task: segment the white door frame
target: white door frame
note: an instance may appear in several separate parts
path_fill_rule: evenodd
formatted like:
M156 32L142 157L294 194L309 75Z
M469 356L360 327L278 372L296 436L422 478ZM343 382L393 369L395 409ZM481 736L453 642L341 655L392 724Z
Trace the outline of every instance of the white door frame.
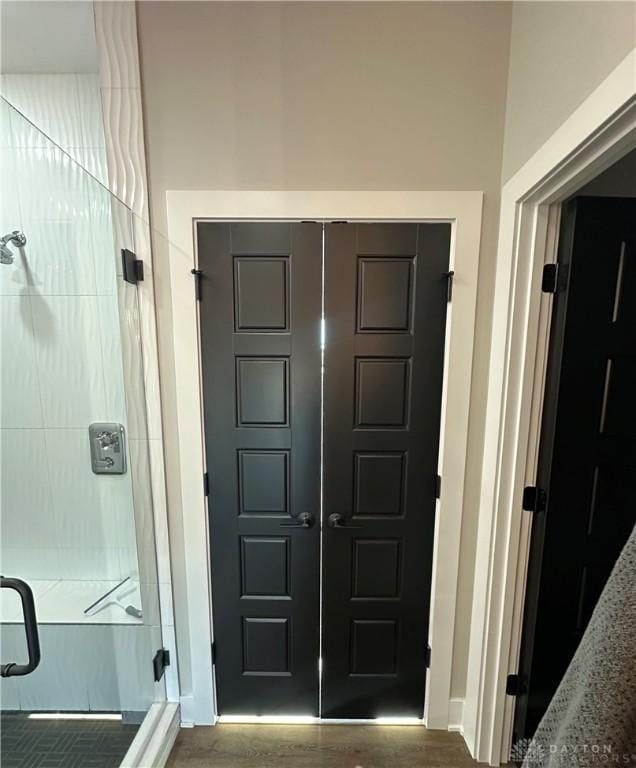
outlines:
M542 380L547 346L547 321L550 298L542 297L540 288L542 265L553 257L557 223L555 206L636 146L636 49L614 70L502 190L502 197L483 466L467 688L464 713L464 734L472 755L493 766L508 760L515 700L505 695L506 675L517 671L530 529L521 512L521 497L524 484L534 484L541 413Z
M185 559L185 593L174 598L186 600L189 615L187 631L192 662L192 690L183 692L181 703L184 720L199 723L216 722L210 645L212 639L207 518L202 488L204 465L202 402L200 383L198 314L191 271L197 265L193 222L199 219L234 220L318 220L449 221L452 225L450 268L455 271L453 298L447 318L439 470L444 480L436 518L429 640L432 648L432 661L428 677L424 722L431 728L447 729L449 721L450 693L466 457L477 282L483 193L472 192L268 191L167 191L167 203L178 428L180 485Z

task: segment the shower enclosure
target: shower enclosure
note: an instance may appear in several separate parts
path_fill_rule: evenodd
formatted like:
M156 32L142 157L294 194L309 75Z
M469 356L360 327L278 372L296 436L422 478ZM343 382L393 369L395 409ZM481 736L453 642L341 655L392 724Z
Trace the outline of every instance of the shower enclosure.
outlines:
M0 572L3 578L0 593L0 702L2 709L2 766L40 765L41 751L48 755L47 765L119 766L150 706L165 699L162 643L145 398L132 215L110 192L5 101L0 99L0 237L3 241L0 268Z

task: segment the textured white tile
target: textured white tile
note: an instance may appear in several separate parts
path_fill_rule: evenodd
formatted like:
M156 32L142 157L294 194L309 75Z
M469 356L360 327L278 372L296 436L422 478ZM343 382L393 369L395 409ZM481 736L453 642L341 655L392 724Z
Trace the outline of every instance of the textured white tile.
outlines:
M106 155L106 151L102 145L97 147L87 147L77 148L74 155L82 167L102 185L107 188L108 186L108 173Z
M82 126L77 76L70 74L58 74L14 75L3 76L3 91L8 99L38 130L22 121L14 136L19 146L46 146L50 139L61 147L76 147L82 145Z
M11 111L12 109L7 102L0 100L0 149L14 146L11 131ZM4 76L0 74L0 93L4 93L3 88Z
M53 429L45 431L45 440L50 482L50 496L56 521L55 542L61 549L116 550L129 544L130 526L125 524L126 518L132 518L132 489L129 475L97 475L92 472L90 456L90 443L87 429ZM99 559L91 565L91 578L107 575L94 570L99 563ZM113 568L106 566L111 573Z
M144 626L115 625L100 628L101 632L96 633L97 627L82 628L83 633L93 630L87 650L90 660L91 675L88 680L89 688L90 707L95 710L104 709L107 701L117 701L117 710L144 712L148 709L153 700L154 691L152 657L160 645L152 646L155 635L151 628Z
M146 220L148 211L147 204L146 177L142 124L142 111L140 90L136 88L102 88L102 109L103 113L110 187L114 194L136 213Z
M105 1L94 4L97 49L100 60L100 74L102 87L140 87L140 82L135 2L119 2Z
M22 222L19 201L17 149L10 147L0 147L0 227L2 235L11 231L22 228Z
M88 176L82 168L60 149L52 148L19 148L17 158L19 168L18 183L20 207L23 220L54 219L70 220L81 219L88 221L89 215L89 199Z
M32 547L18 548L9 545L3 539L0 559L2 563L2 570L4 575L17 577L27 580L55 580L60 578L60 551L55 548L36 548Z
M60 579L75 581L118 580L122 579L120 567L119 549L107 549L103 547L95 548L82 547L73 549L59 549L60 561Z
M90 224L92 243L91 247L96 277L97 293L101 295L112 295L116 294L117 276L117 271L120 267L121 262L120 247L129 247L129 242L124 246L118 246L116 239L117 234L113 219L115 199L107 189L93 181L90 188Z
M143 583L143 581L140 585L141 599L143 607L143 619L145 623L153 625L161 625L161 614L160 610L158 586L156 582Z
M159 554L157 560L157 569L159 584L168 586L170 592L171 578L170 562L169 553L170 549L167 522L167 504L166 500L163 444L162 440L152 439L148 441L153 509L155 524L155 540L157 553L163 553L163 557Z
M162 435L160 384L159 380L157 338L155 314L152 260L152 254L150 242L150 231L147 224L136 215L133 219L135 239L135 246L138 257L144 261L145 269L145 281L138 286L138 296L141 342L143 350L143 373L145 392L147 431L149 439L160 439Z
M121 254L121 250L124 249L135 251L135 241L133 227L133 217L131 211L120 201L113 195L111 195L110 202L110 210L112 222L113 237L116 259L115 263L117 275L121 277L123 274L123 268Z
M14 262L9 265L0 265L4 268L0 272L0 296L27 296L37 288L37 276L33 274L29 261L28 254L29 242L27 246L20 248L9 246L14 256ZM16 229L26 232L28 228L14 223L3 229L5 233ZM11 220L16 221L15 216Z
M19 200L17 176L17 149L9 147L0 147L0 235L23 229ZM10 249L14 255L14 263L10 265L0 265L0 295L20 294L24 286L24 276L20 268L22 262L20 250L9 244Z
M119 549L120 565L120 570L122 578L129 576L137 580L139 579L139 567L136 543L136 537L133 531L133 536L128 538L128 545ZM131 523L134 530L134 518L131 514Z
M161 645L156 645L156 630L139 625L55 625L47 624L40 627L42 661L37 670L29 676L20 679L20 686L6 685L16 681L3 679L1 688L3 709L18 709L41 711L147 711L153 699L152 654ZM23 628L17 624L0 626L3 651L19 661L26 660Z
M57 295L94 295L96 291L95 271L92 255L90 224L88 218L78 217L70 220L47 220L25 221L24 228L28 241L23 253L23 258L16 265L16 272L22 272L26 292L44 296Z
M35 336L38 340L37 351L37 360L41 381L47 383L42 388L44 423L48 428L69 427L87 428L92 421L109 421L104 390L104 377L98 308L95 297L64 297L60 296L42 297L32 296L32 302Z
M130 450L134 506L134 517L140 573L140 581L146 583L157 583L157 578L154 531L154 519L152 503L151 483L148 444L147 440L130 440Z
M138 677L137 666L143 662L143 650L148 633L144 627L102 627L91 633L91 642L86 651L90 660L90 675L87 681L89 693L89 706L91 710L99 711L110 710L126 710L143 711L147 708L143 690L136 694L133 689Z
M99 322L102 351L102 363L104 374L105 400L105 408L109 420L124 424L131 432L126 413L126 400L128 392L125 388L125 383L123 363L123 350L126 346L126 334L127 328L120 328L120 321L118 299L116 295L100 296L96 299Z
M37 361L37 351L39 343L33 322L31 299L27 296L1 296L0 301L0 426L4 428L13 427L40 427L44 425L44 420L41 402L40 382Z
M145 625L136 627L116 626L112 627L114 646L117 658L126 659L127 663L118 663L116 667L118 675L121 705L123 710L132 711L147 711L155 697L155 687L153 675L152 659L157 649L162 647L160 633L157 628Z
M27 661L27 654L25 648L24 627L16 624L0 624L0 647L2 654L2 663L16 662L21 663ZM0 701L3 711L20 710L20 678L0 678Z
M55 523L51 500L44 439L44 431L39 429L4 429L0 431L2 475L1 496L1 506L2 544L14 548L46 548L52 546L55 534Z
M146 409L146 400L143 369L144 356L141 344L137 289L120 278L118 284L118 319L120 326L120 345L118 351L121 360L120 367L122 372L127 414L128 431L130 439L144 439L147 434Z
M122 711L122 700L119 680L124 676L127 666L136 663L136 659L126 658L117 658L113 628L104 626L91 627L90 642L85 651L90 662L89 666L90 672L86 682L89 696L89 709L93 711ZM126 644L129 650L135 646L134 641Z
M81 140L79 146L88 147L105 147L105 142L101 106L100 85L99 76L95 74L82 74L76 75L77 89L81 119Z
M38 711L47 710L80 710L87 711L89 705L87 681L90 673L85 644L90 641L90 635L85 634L90 628L79 628L75 626L54 626L45 624L40 626L41 662L37 669L29 675L22 678L20 692L21 708Z

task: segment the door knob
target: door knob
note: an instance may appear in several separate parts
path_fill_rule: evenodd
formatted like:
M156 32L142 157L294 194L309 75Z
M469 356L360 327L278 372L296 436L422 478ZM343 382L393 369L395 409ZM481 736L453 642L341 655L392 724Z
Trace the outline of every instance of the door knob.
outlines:
M308 512L305 512L298 515L298 516L294 521L285 523L280 523L280 527L294 527L309 528L313 526L314 522L314 518L312 514Z
M333 528L342 529L356 529L362 526L356 525L344 524L344 516L339 513L331 513L328 518L328 525Z

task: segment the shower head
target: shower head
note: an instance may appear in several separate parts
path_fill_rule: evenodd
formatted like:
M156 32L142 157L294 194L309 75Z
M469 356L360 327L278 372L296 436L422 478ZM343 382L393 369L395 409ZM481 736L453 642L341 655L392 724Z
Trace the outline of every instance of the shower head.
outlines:
M15 247L21 248L25 246L27 241L26 236L21 232L17 230L0 237L0 263L5 264L12 264L14 260L14 255L12 251L8 246L9 243Z

